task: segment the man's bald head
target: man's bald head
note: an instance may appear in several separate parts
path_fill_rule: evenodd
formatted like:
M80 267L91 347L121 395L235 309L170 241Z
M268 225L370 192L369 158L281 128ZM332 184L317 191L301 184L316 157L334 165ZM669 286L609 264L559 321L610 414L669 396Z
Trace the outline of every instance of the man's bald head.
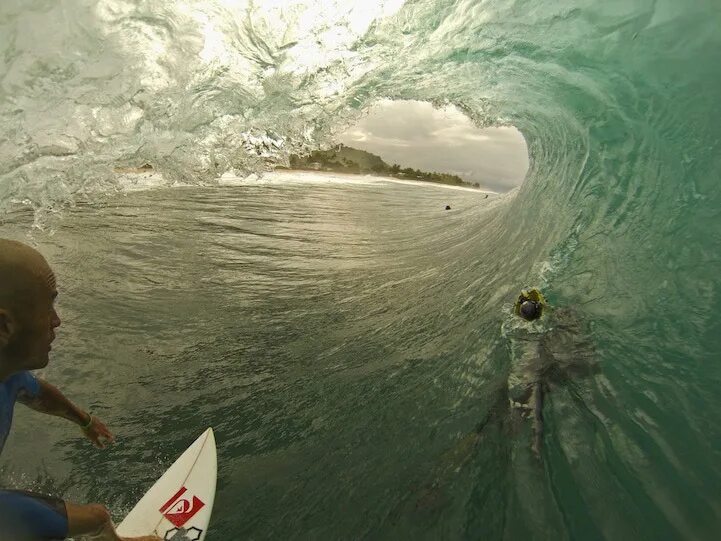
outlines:
M14 307L30 289L41 287L54 291L56 287L55 277L46 260L36 249L19 242L6 239L0 239L0 308L7 308Z
M53 306L53 301L57 293L55 276L44 257L36 249L19 242L0 238L0 360L22 368L38 368L47 364L47 355L54 336L54 330L60 323Z

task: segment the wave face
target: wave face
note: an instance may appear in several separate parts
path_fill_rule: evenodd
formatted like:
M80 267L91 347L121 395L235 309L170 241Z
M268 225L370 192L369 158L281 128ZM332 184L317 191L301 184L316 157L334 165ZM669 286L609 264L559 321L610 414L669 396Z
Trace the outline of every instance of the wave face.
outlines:
M348 2L102 1L5 0L0 7L0 116L5 137L0 141L0 209L21 200L43 210L118 189L113 167L150 162L171 182L209 182L228 169L249 173L283 162L291 152L323 146L377 98L409 99L456 105L480 126L514 124L526 136L531 164L525 183L468 233L474 256L467 260L479 280L452 293L456 298L472 289L478 322L487 341L498 331L502 306L523 284L543 285L553 305L577 304L591 322L603 373L550 406L548 423L550 436L543 479L519 476L515 488L496 502L491 475L472 489L463 532L501 538L525 535L554 538L713 538L721 521L717 490L721 482L720 320L714 310L721 305L721 221L720 210L721 126L721 13L715 1L482 1ZM524 496L534 482L543 484L544 506ZM488 456L496 448L475 460L479 472ZM449 331L448 343L465 339Z

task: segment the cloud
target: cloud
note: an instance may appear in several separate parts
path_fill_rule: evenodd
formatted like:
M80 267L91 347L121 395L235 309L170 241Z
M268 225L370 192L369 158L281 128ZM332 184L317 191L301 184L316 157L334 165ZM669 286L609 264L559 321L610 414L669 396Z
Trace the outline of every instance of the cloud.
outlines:
M522 135L514 128L507 127L479 129L462 113L454 107L437 109L427 102L381 100L354 126L339 136L342 143L380 155L387 162L429 171L451 172L496 191L507 191L521 184L528 167L527 147Z

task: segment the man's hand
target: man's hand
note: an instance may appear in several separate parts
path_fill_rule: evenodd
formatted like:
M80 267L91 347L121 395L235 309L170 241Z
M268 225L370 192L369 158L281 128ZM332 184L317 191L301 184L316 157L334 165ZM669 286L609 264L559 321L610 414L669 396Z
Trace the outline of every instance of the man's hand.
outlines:
M108 443L114 443L114 437L103 422L85 412L65 397L57 388L45 381L38 378L40 389L38 396L31 398L19 396L18 400L34 410L44 413L65 418L79 425L85 437L100 449L106 448Z
M101 449L105 449L109 443L114 443L115 439L113 435L102 421L91 415L90 424L87 428L81 428L82 431L85 437L97 447Z

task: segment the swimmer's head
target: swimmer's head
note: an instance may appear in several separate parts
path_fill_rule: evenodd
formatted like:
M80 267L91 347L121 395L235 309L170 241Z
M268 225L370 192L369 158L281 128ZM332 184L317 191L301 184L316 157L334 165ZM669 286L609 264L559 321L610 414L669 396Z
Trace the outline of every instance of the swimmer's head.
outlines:
M542 304L536 301L527 300L520 304L519 311L519 315L524 319L528 321L532 321L537 319L541 317L542 313Z
M514 313L527 321L533 321L538 319L543 315L543 311L546 304L545 299L539 290L535 288L531 288L522 290L514 306Z
M24 244L15 241L0 239L0 367L4 373L43 368L48 364L48 357L52 342L55 337L54 329L60 325L60 320L54 308L54 300L57 295L55 277L47 262L39 252Z

